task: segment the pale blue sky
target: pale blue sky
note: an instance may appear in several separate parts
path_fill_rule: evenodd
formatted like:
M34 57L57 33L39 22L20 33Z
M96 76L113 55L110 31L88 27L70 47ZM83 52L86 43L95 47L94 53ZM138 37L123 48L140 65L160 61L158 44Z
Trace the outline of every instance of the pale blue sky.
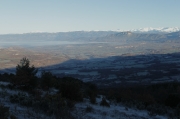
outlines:
M55 32L70 31L93 30L118 30L116 29L127 30L148 27L180 27L180 0L0 0L0 34L13 33L23 33L39 31L46 32Z

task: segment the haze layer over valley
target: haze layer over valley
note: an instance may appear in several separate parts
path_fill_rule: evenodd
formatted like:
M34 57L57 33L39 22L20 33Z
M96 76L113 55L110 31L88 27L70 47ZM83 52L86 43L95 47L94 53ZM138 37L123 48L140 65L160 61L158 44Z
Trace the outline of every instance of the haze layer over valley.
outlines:
M75 32L70 32L48 33L36 33L18 34L14 34L0 35L0 39L1 45L0 47L3 55L3 49L13 53L10 55L26 55L30 53L25 53L26 50L31 52L36 52L34 55L38 53L43 53L48 55L48 53L58 56L59 55L68 59L84 59L113 56L119 56L123 54L129 54L133 55L144 54L159 54L179 52L179 46L180 32L164 33L163 34L159 33L142 33L126 32L104 31L88 31L90 32L82 31ZM21 48L25 49L23 54L18 51L23 51Z
M28 56L32 61L36 60L40 57L39 59L46 60L50 59L51 63L41 61L39 64L35 63L38 67L41 66L47 66L53 64L60 63L67 60L72 59L81 59L100 58L112 56L131 55L154 54L161 54L179 52L179 46L180 32L164 33L142 33L126 32L104 31L88 31L90 32L82 31L75 32L70 32L48 33L36 33L16 34L12 34L0 35L1 49L2 61L7 62L11 56L12 63L14 59L19 59L23 56ZM9 66L4 66L2 67L6 68ZM13 67L13 65L8 65Z
M0 35L1 48L0 51L0 58L1 72L9 72L13 73L14 69L18 62L22 57L27 57L31 62L34 66L39 67L39 71L46 70L50 71L56 75L61 77L66 76L72 76L80 79L86 81L108 80L121 81L122 79L128 81L127 76L123 77L117 72L121 72L121 69L132 68L130 67L138 68L142 68L141 71L137 71L131 74L133 77L136 73L144 71L145 75L150 73L143 70L154 64L149 62L157 60L166 63L172 62L174 63L178 63L178 60L172 59L165 59L171 54L176 54L180 52L180 32L155 32L157 33L145 32L139 33L127 31L128 32L106 31L76 31L74 32L45 33L36 33L16 34L12 34ZM123 63L125 57L127 61ZM108 74L104 71L107 70ZM143 62L139 62L140 59ZM179 70L177 66L177 72ZM148 60L144 59L148 58Z

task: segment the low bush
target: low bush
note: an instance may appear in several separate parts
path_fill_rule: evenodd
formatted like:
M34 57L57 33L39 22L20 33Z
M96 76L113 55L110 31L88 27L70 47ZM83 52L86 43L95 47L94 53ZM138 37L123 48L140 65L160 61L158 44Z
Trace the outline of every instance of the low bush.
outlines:
M97 103L96 102L97 90L97 86L94 84L90 83L86 83L85 87L86 86L85 92L85 96L90 98L90 102L93 104Z
M66 78L61 79L60 83L60 87L59 88L60 92L62 95L62 97L64 97L70 100L77 101L83 101L83 94L81 90L82 86L82 82L80 80L69 77L64 77Z
M96 102L96 97L95 96L91 96L90 99L90 103L95 104Z
M51 72L47 72L43 71L41 74L41 86L43 89L47 89L47 90L53 86L54 86L54 80L55 80Z
M102 106L110 107L109 103L108 103L104 97L103 97L100 103L101 107Z
M32 98L23 93L20 93L12 95L10 97L10 102L13 103L18 103L24 106L32 106L32 100L33 102Z
M9 111L9 107L5 107L4 105L0 104L0 119L8 119L9 115L10 115Z
M94 111L92 110L94 109L90 106L87 106L85 110L87 113L90 112Z
M17 119L17 117L13 115L10 115L10 119Z

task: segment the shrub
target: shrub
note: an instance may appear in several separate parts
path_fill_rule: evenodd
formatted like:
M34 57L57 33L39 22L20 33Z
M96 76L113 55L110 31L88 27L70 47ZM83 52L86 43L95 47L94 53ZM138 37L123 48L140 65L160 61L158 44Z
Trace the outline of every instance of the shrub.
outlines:
M97 103L96 102L97 90L97 86L94 84L88 83L86 84L87 86L85 93L87 93L84 95L86 95L90 98L90 102L93 104Z
M69 108L73 108L75 106L75 102L70 100L67 100L66 103Z
M0 104L0 119L8 119L10 113L9 112L9 107L5 107L4 105Z
M179 103L180 105L180 100L179 96L175 95L176 94L172 94L168 96L165 102L167 106L174 107L176 107Z
M87 112L92 112L93 110L94 109L90 106L87 106L85 110Z
M60 92L62 95L64 97L71 100L76 101L82 101L83 99L83 97L81 89L82 82L81 81L70 77L66 77L66 78L61 79L60 88Z
M25 94L23 93L20 93L12 95L11 94L10 99L11 103L18 103L24 106L32 106L32 99Z
M66 101L65 100L65 99L60 96L62 95L57 94L55 95L51 95L53 96L49 95L45 96L44 99L43 104L41 105L44 110L45 113L46 111L46 114L51 115L55 115L56 119L74 119L74 118L70 112L69 108L73 108L74 107L74 103L71 101L70 100ZM46 104L46 108L43 108L44 104Z
M103 97L100 103L101 107L102 106L110 107L109 103L108 103L104 97Z
M93 94L90 98L90 102L93 104L97 103L96 102L96 98Z
M13 115L12 116L11 114L10 119L17 119L17 117Z
M53 76L51 72L47 72L43 71L41 74L41 85L44 89L48 89L53 86L53 81L52 83Z

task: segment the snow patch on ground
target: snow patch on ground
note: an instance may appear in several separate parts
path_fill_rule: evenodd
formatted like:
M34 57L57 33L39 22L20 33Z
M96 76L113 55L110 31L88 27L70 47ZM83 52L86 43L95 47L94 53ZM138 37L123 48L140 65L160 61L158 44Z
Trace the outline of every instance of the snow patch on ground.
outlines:
M103 97L103 96L98 97L100 98L96 98L96 100L97 104L91 104L89 100L90 99L84 99L84 101L76 104L74 109L72 110L72 114L74 115L76 119L128 119L167 119L167 117L165 116L160 115L152 116L149 115L148 111L144 110L139 110L131 108L127 108L127 107L121 104L112 103L107 100L107 101L110 105L110 107L100 106L100 103ZM19 119L55 119L55 117L48 117L40 112L35 112L32 108L28 108L23 106L21 106L18 104L11 103L8 96L20 93L23 93L28 95L27 93L17 90L3 89L5 88L0 87L0 103L9 108L10 113L17 117ZM93 109L90 111L86 112L87 107L91 107ZM52 89L49 91L54 93L53 94L58 91L54 89ZM8 85L8 84L4 82L0 82L1 85Z
M128 108L124 106L121 104L110 104L110 107L100 106L100 101L102 100L102 96L99 98L97 98L97 104L90 104L89 100L87 99L83 100L85 101L81 103L77 103L75 106L76 108L73 112L74 115L79 119L128 119L126 118L133 119L167 119L167 117L159 115L154 116L150 116L146 110L139 110L131 108ZM88 107L92 107L92 111L90 112L86 112L86 108Z

